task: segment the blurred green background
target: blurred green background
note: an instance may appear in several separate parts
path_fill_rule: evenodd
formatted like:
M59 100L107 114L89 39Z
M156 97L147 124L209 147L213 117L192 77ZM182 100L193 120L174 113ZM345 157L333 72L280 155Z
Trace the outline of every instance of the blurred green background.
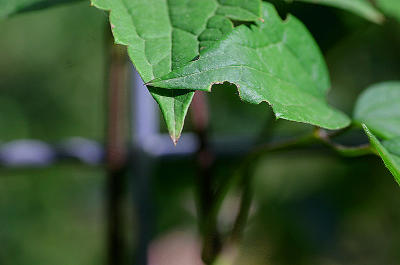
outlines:
M400 190L380 161L374 157L347 159L338 158L331 151L318 149L271 154L260 161L254 177L255 201L237 264L274 265L344 264L361 265L400 265ZM17 139L30 138L56 143L68 137L81 136L104 143L106 118L106 75L108 56L106 41L108 37L107 15L84 2L16 16L0 23L0 144ZM105 168L85 166L71 162L65 162L47 168L29 169L0 168L0 264L21 265L33 264L50 265L106 264L106 221L105 217L106 179ZM389 18L384 25L375 25L346 12L320 6L297 4L279 7L283 17L290 10L307 25L324 52L331 73L332 89L328 97L331 103L350 114L356 97L369 85L377 82L400 79L400 24ZM153 242L150 254L157 253L167 245L183 240L188 247L198 248L194 195L196 168L194 160L189 158L152 161L151 190L154 202L154 221ZM310 130L309 126L282 121L272 122L269 107L265 104L255 106L241 103L234 88L220 88L209 95L211 121L210 132L213 138L239 136L264 139L273 125L275 137L289 137ZM214 170L217 178L228 178L233 174L240 158L217 158ZM235 193L233 191L220 219L222 228L230 225L230 214L235 208ZM130 246L134 250L135 240L132 235ZM129 233L136 234L140 227L135 227ZM127 211L131 208L127 200ZM361 143L365 138L357 138Z

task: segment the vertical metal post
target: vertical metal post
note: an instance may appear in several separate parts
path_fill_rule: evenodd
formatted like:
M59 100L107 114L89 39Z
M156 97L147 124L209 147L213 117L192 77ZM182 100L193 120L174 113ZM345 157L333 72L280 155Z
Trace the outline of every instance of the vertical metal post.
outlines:
M132 104L131 109L134 120L133 125L132 132L133 151L134 149L131 174L133 179L133 202L135 206L138 223L138 247L136 251L135 264L140 265L144 265L148 264L148 247L152 236L153 218L150 184L151 170L151 166L153 159L144 149L144 143L152 140L151 138L159 133L159 115L157 106L136 70L132 66L132 98L131 100Z
M107 152L106 156L107 168L107 178L108 200L107 210L108 220L108 265L119 265L123 264L124 256L124 243L123 223L124 219L123 214L123 203L126 163L127 159L126 154L126 124L128 120L126 110L127 103L126 98L127 91L126 86L126 54L125 50L118 46L113 45L111 48L111 60L109 68L109 77L108 98L107 96L108 106L107 137Z

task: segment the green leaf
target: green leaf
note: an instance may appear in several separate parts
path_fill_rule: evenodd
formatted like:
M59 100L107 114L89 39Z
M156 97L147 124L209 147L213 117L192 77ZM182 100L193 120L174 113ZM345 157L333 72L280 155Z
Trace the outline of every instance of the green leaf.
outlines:
M400 185L400 138L396 138L391 140L385 141L382 144L376 137L368 128L364 123L363 128L370 140L371 144L375 149L377 153L382 159L384 163L389 170L392 174L399 185Z
M202 47L207 47L222 37L233 29L233 23L229 20L254 21L260 17L261 0L167 0L92 0L93 5L101 9L110 11L110 22L112 26L115 41L120 44L127 45L130 57L145 83L157 77L162 76L192 60L197 57ZM175 144L180 135L186 114L194 93L190 87L183 90L168 90L150 87L150 92L159 104L167 124L168 129Z
M400 137L398 137L393 139L384 141L383 144L386 147L388 151L395 155L400 157Z
M382 23L385 17L367 0L288 0L291 1L298 1L331 6L341 8L347 10L376 23ZM390 0L378 0L381 1L392 1ZM399 0L392 0L397 1Z
M387 14L396 18L400 20L400 1L398 0L377 0L376 2L379 8L380 8Z
M59 4L71 2L80 1L81 0L0 0L0 19L4 18L17 13L34 10L45 8Z
M374 85L367 89L361 94L356 104L354 114L354 120L360 124L366 124L371 131L376 135L385 139L391 139L400 136L400 82L387 82Z
M385 164L400 185L400 99L400 82L393 81L377 84L372 86L363 92L360 96L356 104L354 114L354 118L356 122L362 124L363 127L370 140L372 146L376 149L377 153L382 159ZM385 140L381 143L376 136L377 136Z
M348 117L341 112L329 107L325 100L325 96L330 86L329 78L325 63L319 49L312 37L303 24L293 17L289 17L287 21L283 22L271 4L263 3L263 16L264 22L258 21L256 26L252 25L250 29L243 25L236 28L229 34L210 48L201 52L199 59L149 83L154 86L172 89L190 89L210 91L213 84L222 83L226 81L236 85L242 100L256 104L265 101L271 105L277 117L293 121L308 123L329 129L338 129L348 126L350 121Z

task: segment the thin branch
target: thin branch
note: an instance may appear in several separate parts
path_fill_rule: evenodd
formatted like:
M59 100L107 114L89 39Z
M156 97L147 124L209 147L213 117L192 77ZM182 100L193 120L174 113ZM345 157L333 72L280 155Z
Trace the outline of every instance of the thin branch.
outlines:
M362 146L349 147L332 142L331 138L343 133L347 131L347 129L328 134L325 130L318 128L313 132L297 138L282 142L272 144L270 143L259 146L254 149L249 153L246 156L233 177L231 178L217 191L216 200L214 203L213 215L217 215L220 207L230 188L242 181L244 189L243 190L240 209L230 236L232 241L238 241L240 238L246 223L251 206L252 196L252 192L251 181L255 165L260 158L266 154L276 152L305 147L317 143L321 143L330 148L342 156L349 157L356 157L373 154L370 144L360 145Z
M254 173L254 164L246 168L243 173L243 177L242 181L243 187L240 206L236 219L231 232L230 238L231 242L236 243L234 242L239 242L242 237L244 229L245 229L250 211L253 198L253 192L252 181Z
M231 187L236 186L243 178L243 172L248 172L251 165L256 164L258 159L267 153L282 151L306 146L315 141L315 136L312 134L307 134L307 135L286 141L272 144L270 143L258 146L248 153L244 158L237 169L234 173L234 175L230 178L217 189L215 197L210 214L216 218L218 214L223 201L228 193Z
M369 144L359 146L351 147L346 146L333 142L331 138L339 135L349 130L347 129L337 131L330 134L320 128L316 128L313 132L300 137L277 143L269 143L255 147L254 149L247 154L233 176L217 189L210 213L212 220L216 220L219 211L224 199L232 186L235 186L242 182L243 188L240 208L227 243L231 243L235 244L240 240L247 221L251 206L253 192L252 190L251 181L255 166L260 158L267 154L299 148L303 148L310 145L321 143L333 150L341 156L350 157L356 157L373 154L373 151Z
M197 163L199 171L197 187L198 197L198 211L200 230L203 236L203 244L202 255L203 261L207 264L212 264L221 251L222 246L219 232L217 226L217 218L212 212L212 207L215 199L213 189L213 174L212 169L214 161L214 155L209 147L207 131L209 123L208 103L205 93L197 91L193 99L191 110L192 122L196 133L200 142L200 146L197 155Z

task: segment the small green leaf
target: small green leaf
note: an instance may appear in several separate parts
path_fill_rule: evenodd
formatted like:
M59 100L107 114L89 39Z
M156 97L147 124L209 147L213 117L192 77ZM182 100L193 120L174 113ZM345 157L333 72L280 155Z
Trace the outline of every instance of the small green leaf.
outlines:
M236 85L242 100L256 104L264 101L270 104L278 118L307 123L330 129L338 129L348 126L350 122L349 118L341 112L328 106L325 100L325 96L330 86L329 78L325 63L318 47L304 25L294 17L289 17L287 21L283 22L271 4L263 3L263 16L264 22L260 21L249 28L243 25L236 28L223 39L201 53L199 59L160 78L153 80L150 84L159 87L174 89L182 89L189 88L200 90L210 91L213 84L220 83L227 81Z
M166 74L172 70L184 65L197 57L201 48L207 47L224 36L233 29L233 23L229 20L254 21L260 17L261 0L174 0L92 0L93 5L101 9L111 11L110 18L114 36L116 42L127 46L130 57L142 78L146 82ZM195 92L187 90L168 90L149 87L151 93L160 106L172 139L176 143L181 133L187 111Z
M375 136L368 128L364 123L363 128L370 140L371 144L375 149L377 153L382 159L384 163L389 170L392 174L399 185L400 185L400 138L389 140L382 143L378 140Z
M64 3L80 1L81 0L0 0L0 19L4 18L17 13L34 10L45 8L55 5Z
M354 116L355 121L361 124L366 124L371 131L376 135L384 139L391 139L400 136L400 82L387 82L374 85L369 88L362 93L357 102L355 107Z
M376 23L382 23L385 17L367 0L288 0L291 1L298 1L311 3L316 4L326 5L341 8L347 10ZM384 1L389 1L391 0L382 0ZM397 1L399 0L392 0Z
M354 117L355 121L361 124L369 138L372 146L376 149L377 153L382 159L385 164L400 185L400 99L400 82L393 81L377 84L372 86L363 92L357 101L354 113ZM376 136L381 137L384 141L380 142Z

